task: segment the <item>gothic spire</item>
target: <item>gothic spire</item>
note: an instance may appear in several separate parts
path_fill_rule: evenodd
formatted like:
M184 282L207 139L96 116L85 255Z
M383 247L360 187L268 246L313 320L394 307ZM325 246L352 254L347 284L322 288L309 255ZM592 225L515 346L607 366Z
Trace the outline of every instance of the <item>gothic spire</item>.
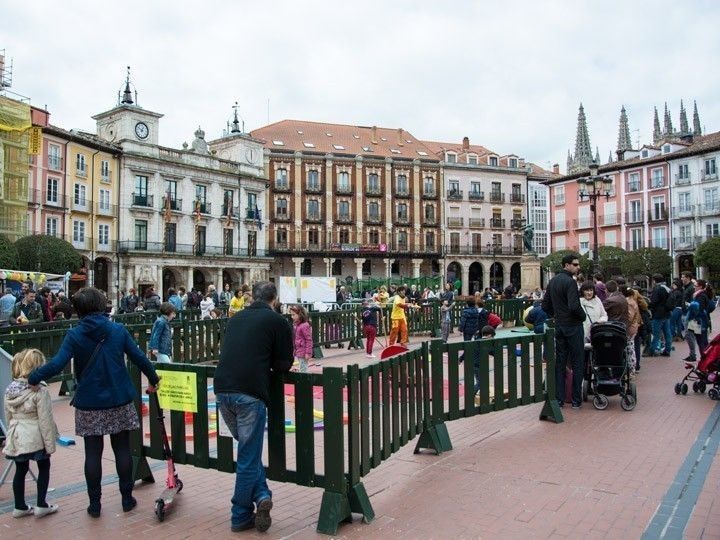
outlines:
M657 107L654 107L653 135L653 143L655 144L659 142L662 138L662 133L660 127L659 117Z
M690 134L687 116L686 111L684 107L683 101L681 99L680 108L680 135L682 136Z
M697 106L696 101L694 101L693 122L693 135L698 136L702 134L701 126Z
M573 171L586 169L593 160L593 156L591 148L586 118L582 102L579 108L577 129L575 151L572 162Z
M612 163L613 161L613 155L612 151L609 152L608 163Z
M599 147L596 146L596 153L594 159L594 160L598 165L601 163L600 160Z
M127 66L127 72L124 91L123 92L123 96L121 102L122 105L131 105L134 103L130 86L130 66Z
M572 166L572 158L570 150L568 148L567 163L567 168L568 174Z
M673 134L673 129L671 117L667 104L665 101L664 123L663 128L663 135L666 137L671 137Z
M621 109L619 125L619 129L617 151L620 152L632 149L632 146L630 137L630 133L626 111L623 104Z

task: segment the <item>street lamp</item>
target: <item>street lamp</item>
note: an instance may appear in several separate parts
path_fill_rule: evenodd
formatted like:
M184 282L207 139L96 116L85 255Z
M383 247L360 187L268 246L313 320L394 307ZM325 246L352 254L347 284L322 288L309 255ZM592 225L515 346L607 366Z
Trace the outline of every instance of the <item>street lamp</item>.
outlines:
M598 234L597 211L597 200L603 196L606 201L609 200L612 183L612 178L598 175L599 165L594 159L589 166L590 173L590 177L578 178L577 183L579 188L578 193L578 197L581 202L588 200L590 201L590 208L593 218L593 273L597 270L598 260Z

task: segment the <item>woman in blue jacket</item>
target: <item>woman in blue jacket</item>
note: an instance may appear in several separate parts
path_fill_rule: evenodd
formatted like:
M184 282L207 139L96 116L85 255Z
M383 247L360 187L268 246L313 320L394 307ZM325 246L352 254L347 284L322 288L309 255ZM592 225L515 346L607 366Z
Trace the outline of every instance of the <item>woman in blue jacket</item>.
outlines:
M145 375L150 382L149 391L154 391L160 381L152 365L137 345L125 327L109 320L105 313L106 297L100 290L90 287L78 291L71 300L81 322L67 332L59 351L47 364L36 369L28 378L29 385L35 385L61 372L70 360L74 358L74 368L77 384L72 404L75 408L75 434L84 438L85 456L84 469L90 503L86 511L93 517L99 517L101 510L101 462L105 435L109 435L115 458L123 511L128 512L138 504L132 494L133 487L132 466L129 438L130 431L140 428L139 418L133 402L135 390L125 365L125 354Z

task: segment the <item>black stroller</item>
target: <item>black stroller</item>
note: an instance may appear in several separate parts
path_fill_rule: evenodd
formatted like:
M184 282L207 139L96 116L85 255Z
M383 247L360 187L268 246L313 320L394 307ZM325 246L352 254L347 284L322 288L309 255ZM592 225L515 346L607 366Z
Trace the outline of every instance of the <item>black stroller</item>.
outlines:
M609 404L608 396L621 395L621 406L623 410L629 411L635 408L637 399L635 383L630 380L629 358L627 351L627 338L625 324L614 321L595 323L591 326L591 343L592 347L590 377L590 386L592 390L594 407L599 410L604 410Z

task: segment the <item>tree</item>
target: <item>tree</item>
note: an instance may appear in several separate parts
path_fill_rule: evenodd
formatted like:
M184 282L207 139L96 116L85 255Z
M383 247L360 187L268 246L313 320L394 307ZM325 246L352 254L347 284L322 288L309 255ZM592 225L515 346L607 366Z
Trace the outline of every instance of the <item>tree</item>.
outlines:
M544 268L555 274L562 270L562 258L569 254L573 254L577 255L577 252L568 249L554 252L543 258L541 265ZM580 270L585 276L589 276L592 270L592 263L587 255L579 255Z
M611 277L622 273L621 264L623 258L626 253L625 250L619 247L609 246L600 246L598 249L598 259L600 270L603 273L606 280L611 278Z
M716 271L720 270L720 237L712 237L701 244L697 249L695 255L695 263L699 266L706 266L711 271Z
M18 269L18 255L16 247L5 235L0 235L0 268L5 269Z
M672 258L665 249L659 248L642 248L627 252L623 255L620 266L625 277L650 276L657 273L669 277L672 273Z
M18 264L21 270L58 274L64 274L68 272L76 272L82 267L82 257L69 242L56 237L45 235L35 235L21 238L15 243L18 259Z

